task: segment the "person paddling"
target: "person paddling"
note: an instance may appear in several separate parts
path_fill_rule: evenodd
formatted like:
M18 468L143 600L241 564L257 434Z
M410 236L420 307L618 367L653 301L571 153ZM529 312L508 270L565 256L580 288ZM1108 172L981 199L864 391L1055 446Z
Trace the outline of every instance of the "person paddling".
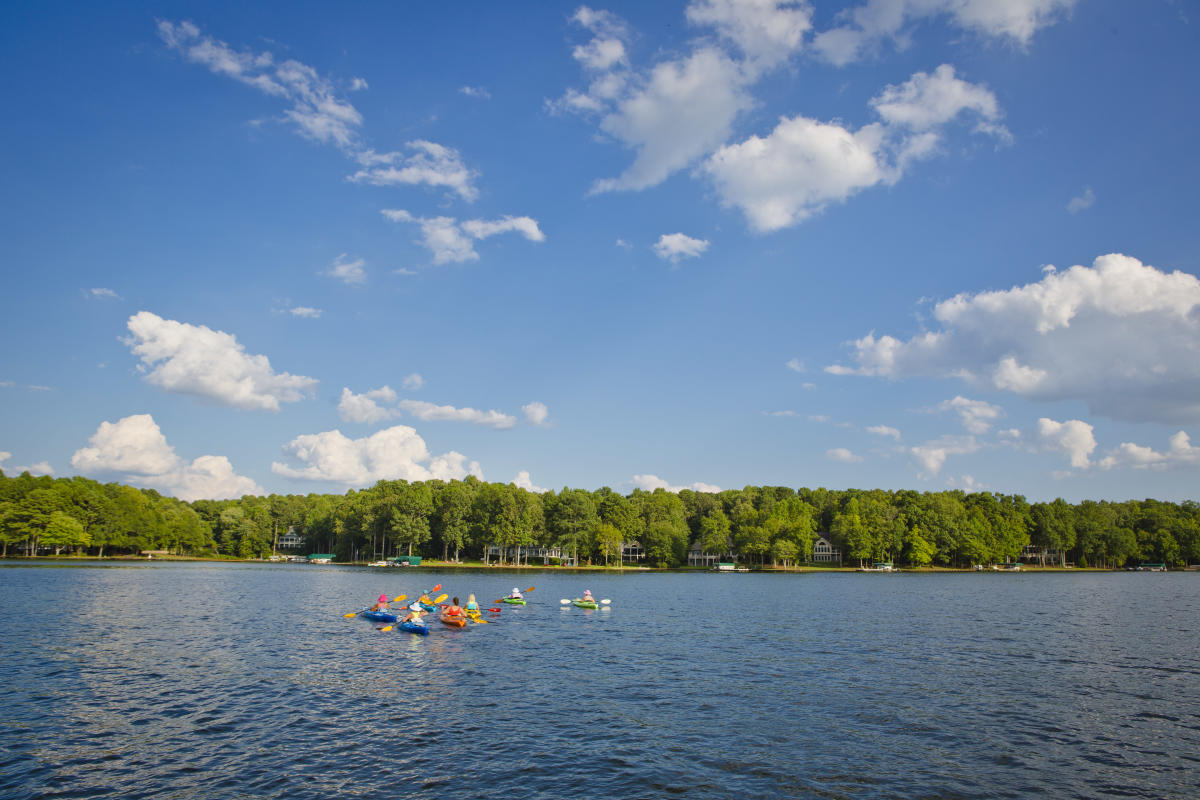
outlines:
M523 595L519 589L520 588L514 587L511 592L507 599L523 599Z
M387 596L381 594L375 604L371 608L372 611L387 611L389 608L388 600Z
M478 614L480 610L479 605L474 594L470 592L465 608L468 614Z
M452 600L452 604L445 609L444 615L450 617L459 617L463 615L463 610L459 605L459 598L455 596Z
M586 602L594 603L596 602L589 589L585 589L583 595L582 600Z
M418 602L414 602L409 608L409 612L402 621L404 623L410 623L422 625L421 618L423 613L423 609Z

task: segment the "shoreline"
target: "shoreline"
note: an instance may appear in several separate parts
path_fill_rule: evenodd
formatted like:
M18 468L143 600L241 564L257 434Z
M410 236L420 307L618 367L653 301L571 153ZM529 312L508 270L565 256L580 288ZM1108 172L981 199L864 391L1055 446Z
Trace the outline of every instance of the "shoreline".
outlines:
M595 573L700 573L725 574L708 567L664 567L599 565L561 566L530 564L517 565L476 562L447 562L425 559L420 566L390 567L371 567L368 562L335 562L315 566L359 568L393 572L426 571L456 571L489 572L495 571ZM0 565L82 565L92 563L217 563L292 566L314 566L260 559L162 555L152 559L129 555L112 556L64 555L59 556L17 557L0 557ZM1026 573L1103 573L1136 571L1124 568L1036 566L1022 565L1020 570L1000 570L934 566L895 569L892 573L941 574L1013 572ZM828 567L808 565L796 567L749 567L747 572L736 572L730 574L858 574L857 566ZM1167 570L1173 572L1200 572L1200 565Z

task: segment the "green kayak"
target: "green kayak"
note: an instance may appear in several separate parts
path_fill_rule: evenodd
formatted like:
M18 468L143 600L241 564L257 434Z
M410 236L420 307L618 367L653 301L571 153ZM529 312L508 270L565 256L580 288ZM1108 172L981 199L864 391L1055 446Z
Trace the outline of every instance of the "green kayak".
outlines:
M526 600L522 598L503 598L501 602L518 605L526 605Z
M598 602L576 598L571 602L577 607L588 609L597 609L599 605Z

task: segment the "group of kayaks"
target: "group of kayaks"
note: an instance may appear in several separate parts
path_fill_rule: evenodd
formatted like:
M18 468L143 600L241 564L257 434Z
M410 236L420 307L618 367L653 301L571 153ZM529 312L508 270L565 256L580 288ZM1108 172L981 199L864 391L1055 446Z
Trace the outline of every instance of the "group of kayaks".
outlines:
M460 608L458 614L448 613L450 607L444 601L448 595L443 594L431 600L430 596L441 588L439 584L432 589L423 593L417 601L397 611L377 606L386 605L386 596L382 596L375 607L365 607L357 612L347 613L346 617L358 616L374 622L384 623L382 630L389 630L394 626L403 631L418 635L428 635L430 627L423 621L406 620L410 612L418 608L427 613L437 613L437 620L450 627L464 628L469 620L479 624L487 624L488 620L483 619L481 608ZM597 609L603 604L608 605L608 600L597 602L585 593L585 597L561 601L562 605L571 604L582 609ZM498 599L497 603L525 606L528 602L515 589L512 595ZM389 602L402 602L407 596L402 595ZM497 614L500 608L486 609ZM533 591L535 587L529 587L526 592Z

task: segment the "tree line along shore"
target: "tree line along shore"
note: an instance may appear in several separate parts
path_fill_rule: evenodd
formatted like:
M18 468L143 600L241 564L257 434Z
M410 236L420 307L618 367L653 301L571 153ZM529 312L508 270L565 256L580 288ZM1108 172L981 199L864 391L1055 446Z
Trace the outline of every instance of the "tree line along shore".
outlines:
M975 564L1016 562L1033 550L1044 565L1113 568L1153 563L1174 567L1200 563L1200 503L1149 500L1028 503L1023 496L986 492L750 487L714 493L637 489L626 496L606 487L594 491L568 488L540 493L470 477L460 481L380 481L371 488L338 494L246 496L239 499L185 501L119 483L102 483L83 477L7 476L0 470L0 556L74 553L99 557L155 551L194 557L264 558L275 552L289 552L331 553L340 561L365 561L403 555L515 565L527 563L531 547L562 554L550 563L620 565L625 545L636 542L640 565L673 568L687 564L689 550L761 567L789 567L813 563L813 543L822 537L840 551L845 564L888 561L898 566L967 568Z

